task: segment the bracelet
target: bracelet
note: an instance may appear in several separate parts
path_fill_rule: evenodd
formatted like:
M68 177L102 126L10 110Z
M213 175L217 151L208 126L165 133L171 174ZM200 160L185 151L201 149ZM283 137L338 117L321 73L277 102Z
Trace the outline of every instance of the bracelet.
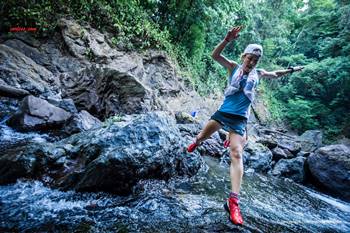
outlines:
M288 70L291 70L291 74L292 73L295 71L293 66L288 67Z

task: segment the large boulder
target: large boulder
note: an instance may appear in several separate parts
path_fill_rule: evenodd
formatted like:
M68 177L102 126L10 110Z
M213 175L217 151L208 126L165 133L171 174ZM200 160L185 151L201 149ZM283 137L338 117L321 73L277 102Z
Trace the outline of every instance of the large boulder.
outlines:
M312 176L316 179L316 181L329 191L335 194L350 200L350 151L349 147L341 144L331 145L320 148L308 157L307 162L309 168Z
M277 162L274 167L271 173L272 175L276 176L280 176L289 178L295 181L295 182L302 183L305 181L305 172L304 165L306 158L302 157L295 157L297 158L289 159L282 159Z
M0 176L8 177L2 183L14 182L17 178L24 177L31 178L41 176L44 182L55 187L80 191L103 191L120 194L130 194L138 181L146 179L152 179L167 180L173 177L191 176L197 173L204 164L198 153L188 154L185 149L187 143L182 137L174 118L165 112L154 112L149 114L129 116L118 122L111 123L105 127L79 133L56 143L43 143L34 149L26 147L20 149L21 153L17 153L12 150L5 150L0 164L12 166L4 166L0 172ZM20 158L20 165L15 165ZM39 173L32 172L36 169ZM23 169L26 165L28 169ZM23 173L18 172L23 170Z
M45 100L32 96L28 96L24 98L21 104L20 110L9 119L7 123L8 125L21 131L44 130L61 127L72 115L68 112L51 104Z

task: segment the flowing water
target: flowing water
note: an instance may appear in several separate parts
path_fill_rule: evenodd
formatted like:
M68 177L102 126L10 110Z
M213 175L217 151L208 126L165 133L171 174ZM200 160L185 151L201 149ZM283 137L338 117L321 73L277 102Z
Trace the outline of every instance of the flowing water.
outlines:
M205 157L208 168L195 177L185 180L174 179L168 182L152 181L143 181L135 189L133 195L124 197L103 193L77 193L73 191L64 192L46 187L39 181L19 181L15 184L0 186L0 231L45 232L190 232L335 232L350 232L350 204L317 192L292 182L286 179L278 179L250 173L245 173L241 196L241 207L245 220L244 227L236 227L231 224L222 206L228 191L229 182L227 165L221 165L217 159Z

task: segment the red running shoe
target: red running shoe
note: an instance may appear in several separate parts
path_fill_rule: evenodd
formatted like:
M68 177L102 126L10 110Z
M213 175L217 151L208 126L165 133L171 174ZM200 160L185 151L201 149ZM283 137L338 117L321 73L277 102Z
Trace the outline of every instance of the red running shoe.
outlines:
M194 142L187 147L187 151L190 153L192 153L198 146L202 144L203 143L197 143L197 138L195 138Z
M229 140L225 140L223 144L224 146L224 148L228 148L230 145L230 141Z
M187 149L188 152L191 153L196 149L198 145L194 142L188 146Z
M225 210L229 213L229 218L232 223L238 225L243 225L243 219L241 215L240 209L238 203L238 199L233 197L229 197L227 201L224 205Z

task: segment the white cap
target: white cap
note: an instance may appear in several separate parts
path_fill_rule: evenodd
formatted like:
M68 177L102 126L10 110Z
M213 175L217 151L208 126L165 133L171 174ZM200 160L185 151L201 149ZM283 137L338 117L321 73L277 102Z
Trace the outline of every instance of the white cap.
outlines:
M244 54L253 54L259 57L262 57L263 53L263 49L261 45L255 44L249 44L245 49L243 53Z

